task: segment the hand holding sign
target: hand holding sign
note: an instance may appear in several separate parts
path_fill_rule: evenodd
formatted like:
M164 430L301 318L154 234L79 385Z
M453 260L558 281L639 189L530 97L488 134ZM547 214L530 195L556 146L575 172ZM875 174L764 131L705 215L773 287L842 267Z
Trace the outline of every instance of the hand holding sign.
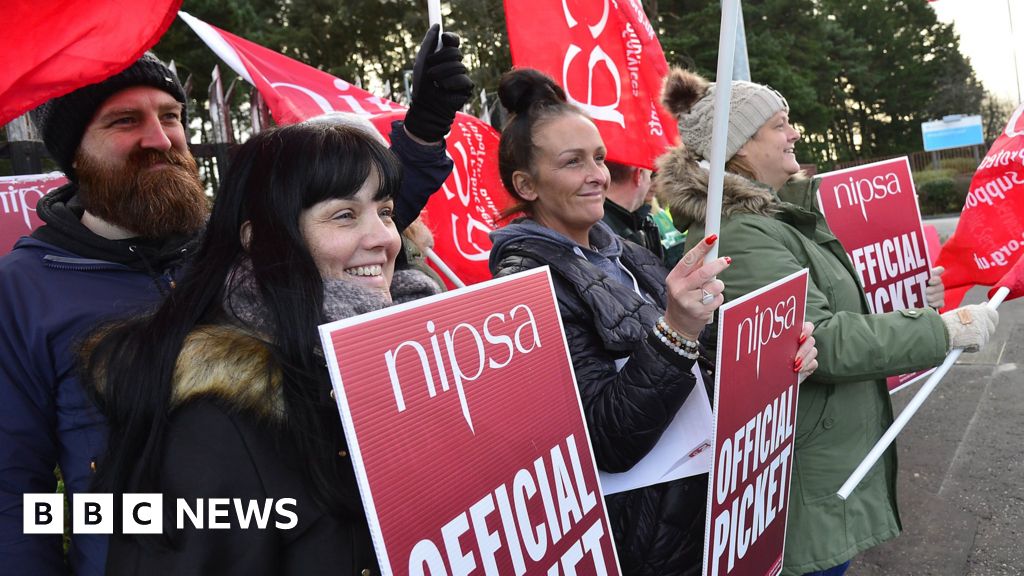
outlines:
M944 299L945 289L941 276L946 269L942 266L931 268L929 278L926 283L925 293L927 305L936 309L941 309L945 303Z
M665 319L669 326L688 339L696 340L703 328L711 319L715 310L724 303L724 283L716 277L729 266L731 259L727 257L719 258L705 264L703 260L717 240L717 235L711 235L688 252L673 269L666 278L667 300Z
M816 358L818 353L815 344L815 340L812 335L814 328L813 322L804 322L802 328L799 341L800 345L795 358L793 368L793 372L799 372L799 382L803 382L808 377L817 369L818 365Z

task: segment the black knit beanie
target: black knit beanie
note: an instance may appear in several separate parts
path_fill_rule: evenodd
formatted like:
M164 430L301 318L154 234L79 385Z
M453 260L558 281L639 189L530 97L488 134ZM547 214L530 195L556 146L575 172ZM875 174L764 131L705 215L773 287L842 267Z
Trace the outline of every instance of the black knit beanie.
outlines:
M184 90L175 74L150 53L146 53L127 69L98 83L86 86L60 97L48 101L31 112L32 118L42 134L43 140L52 157L70 180L78 180L71 165L86 128L92 120L97 110L110 96L124 89L136 86L149 86L165 91L182 104L186 102ZM186 110L183 106L182 125L187 126Z

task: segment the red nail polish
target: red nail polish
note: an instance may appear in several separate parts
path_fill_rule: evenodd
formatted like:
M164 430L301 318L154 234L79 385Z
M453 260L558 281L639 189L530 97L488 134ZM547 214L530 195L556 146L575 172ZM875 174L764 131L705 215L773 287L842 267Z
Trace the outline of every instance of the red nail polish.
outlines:
M798 344L803 344L807 339L807 334L802 332L798 341Z
M802 359L800 358L796 358L794 362L794 372L798 372L802 365Z
M705 238L704 242L708 245L713 245L717 240L718 236L717 234L713 234Z
M725 257L724 257L727 264L731 264L732 258L727 256Z

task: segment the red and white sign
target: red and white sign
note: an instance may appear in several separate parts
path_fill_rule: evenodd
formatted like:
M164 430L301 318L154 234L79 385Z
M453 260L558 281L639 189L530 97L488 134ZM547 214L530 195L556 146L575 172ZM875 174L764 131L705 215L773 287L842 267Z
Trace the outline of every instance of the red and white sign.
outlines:
M805 269L722 306L719 310L719 335L716 373L713 459L709 490L703 575L707 576L732 575L776 576L781 573L794 449L794 435L798 393L798 374L792 370L804 317L808 275Z
M467 285L491 279L487 264L491 244L488 233L496 228L503 211L512 205L512 200L501 183L497 162L499 135L491 126L468 114L458 113L450 134L446 138L448 155L454 160L454 171L442 187L443 194L435 192L421 214L435 238L434 251ZM339 111L367 115L385 138L389 138L392 121L404 119L405 107L365 91L343 80L213 26L182 12L181 17L232 69L255 86L266 101L275 120L280 124L296 123L327 112ZM455 286L442 274L450 288Z
M9 252L19 237L28 235L43 224L36 214L36 204L45 194L69 182L62 173L54 172L47 174L25 175L0 177L0 256Z
M975 173L955 232L944 244L937 263L946 268L943 278L947 290L946 309L956 307L968 289L975 284L994 285L1000 282L1024 252L1024 135L1024 104L1013 113L1003 132L996 140Z
M927 240L923 231L919 208L908 159L903 157L819 175L818 202L830 228L843 246L860 278L870 310L875 314L927 306L925 290L931 267ZM930 371L919 372L889 377L887 381L890 394L930 373Z
M568 99L585 110L595 122L608 150L608 159L620 163L654 169L654 160L679 141L676 121L660 104L662 82L668 71L668 66L654 30L645 14L640 0L505 0L506 21L513 64L517 67L532 67L549 74L565 91Z
M384 574L619 574L618 565L588 435L548 270L544 268L322 326L320 332L380 565Z

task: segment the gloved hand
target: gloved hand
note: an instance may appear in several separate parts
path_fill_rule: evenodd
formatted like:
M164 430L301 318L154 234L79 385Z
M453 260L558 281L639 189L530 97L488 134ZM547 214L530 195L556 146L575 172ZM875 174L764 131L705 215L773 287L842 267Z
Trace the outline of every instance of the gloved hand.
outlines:
M418 139L428 142L439 142L449 131L456 115L470 98L474 85L467 73L467 68L462 62L463 55L459 49L460 40L457 35L450 33L441 34L441 48L435 52L440 26L435 24L428 31L420 47L414 65L412 102L405 118L404 124L407 131Z
M941 266L931 269L929 278L927 281L925 291L927 305L936 309L941 309L944 305L944 284L941 278L945 268Z
M950 348L963 348L965 352L976 352L988 342L994 332L998 323L998 312L985 305L968 305L945 313L941 315L949 335Z

